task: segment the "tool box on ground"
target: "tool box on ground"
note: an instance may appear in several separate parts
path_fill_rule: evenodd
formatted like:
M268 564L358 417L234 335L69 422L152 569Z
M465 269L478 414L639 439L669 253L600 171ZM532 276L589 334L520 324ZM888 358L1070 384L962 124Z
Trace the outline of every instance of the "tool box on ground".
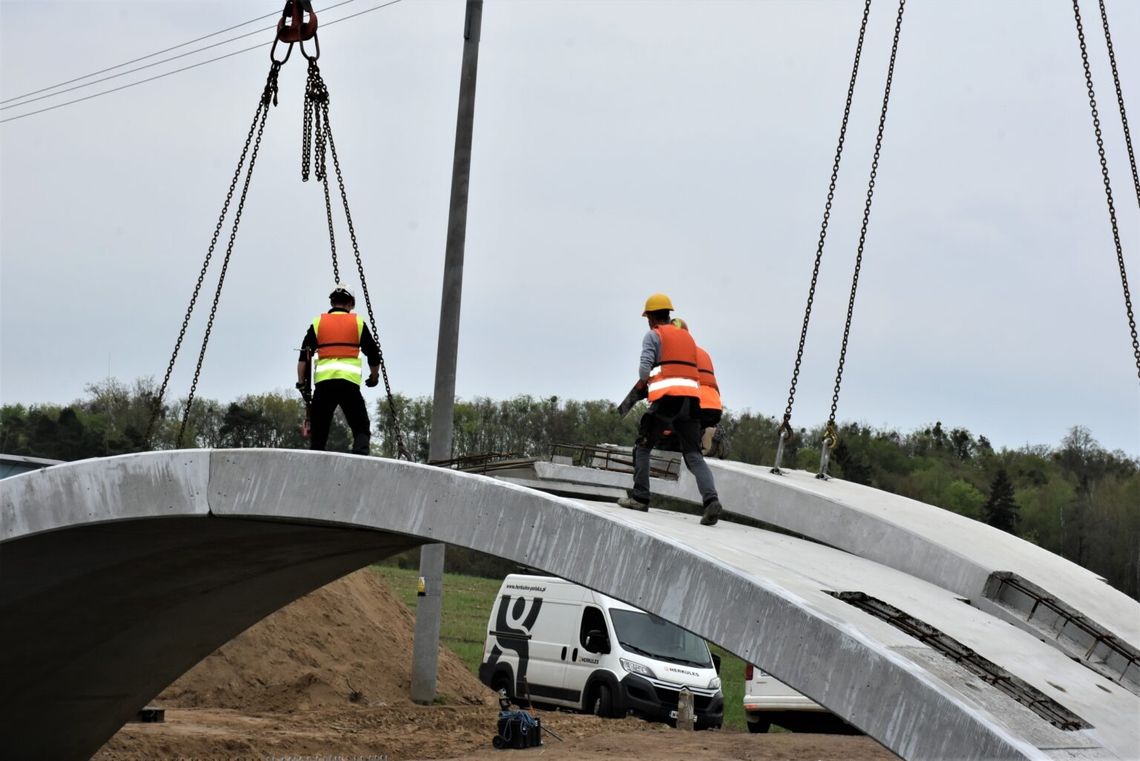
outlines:
M543 745L541 735L542 731L541 719L525 711L502 710L499 715L498 724L498 733L493 739L493 747L500 749L518 749L539 746Z
M497 728L497 734L492 741L493 746L498 749L535 747L542 745L542 731L541 720L531 712L512 710L511 701L505 690L500 690L498 697L500 710Z

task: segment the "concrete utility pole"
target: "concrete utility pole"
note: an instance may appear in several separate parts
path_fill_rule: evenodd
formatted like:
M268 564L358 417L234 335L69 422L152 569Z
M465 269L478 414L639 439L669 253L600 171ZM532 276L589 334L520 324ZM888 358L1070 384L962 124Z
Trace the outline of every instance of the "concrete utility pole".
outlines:
M467 0L465 18L463 50L449 217L441 305L429 456L432 461L450 459L453 434L453 415L469 181L478 54L483 0ZM421 547L420 573L424 584L417 602L411 685L411 697L415 703L429 704L434 701L436 692L445 544L432 544Z

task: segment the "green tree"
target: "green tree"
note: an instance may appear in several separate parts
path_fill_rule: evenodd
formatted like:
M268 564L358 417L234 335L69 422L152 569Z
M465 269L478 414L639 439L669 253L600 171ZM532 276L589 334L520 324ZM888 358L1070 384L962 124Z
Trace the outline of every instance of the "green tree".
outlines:
M87 398L78 403L88 415L88 423L102 440L102 448L107 455L144 451L148 447L145 438L157 392L152 378L137 379L133 385L128 385L116 379L108 378L99 382L88 384L85 388Z
M986 496L971 483L960 478L954 480L947 485L939 505L956 513L978 520L982 519Z
M1013 485L1005 469L1000 468L991 485L989 498L983 507L983 515L986 523L1007 532L1015 534L1019 519L1019 508L1015 500Z

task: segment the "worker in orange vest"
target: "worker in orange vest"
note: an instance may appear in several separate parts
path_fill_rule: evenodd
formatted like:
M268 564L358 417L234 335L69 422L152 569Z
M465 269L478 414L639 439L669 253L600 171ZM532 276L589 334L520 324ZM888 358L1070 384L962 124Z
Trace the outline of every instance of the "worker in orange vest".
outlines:
M700 440L702 454L706 456L710 455L717 426L721 420L723 408L719 387L711 358L707 351L697 345L697 359L700 388L700 420L702 431ZM671 322L676 326L688 332L689 328L685 320L675 317Z
M339 282L330 294L330 309L313 320L304 338L298 363L298 387L304 395L308 390L307 379L311 362L315 389L312 396L310 447L314 450L325 450L336 407L341 408L353 434L352 454L369 454L370 427L366 404L360 390L362 375L361 351L368 358L370 374L365 382L368 387L377 386L380 361L380 350L362 317L352 311L356 301L352 289Z
M696 481L704 506L701 525L715 525L722 508L718 498L713 477L700 451L700 388L697 346L690 334L672 324L670 316L673 306L668 296L657 292L647 299L643 313L650 328L643 340L639 369L640 382L645 384L650 406L639 422L639 435L634 447L634 485L628 496L618 500L618 506L647 512L650 498L649 480L650 454L666 430L672 429L680 442L683 459Z

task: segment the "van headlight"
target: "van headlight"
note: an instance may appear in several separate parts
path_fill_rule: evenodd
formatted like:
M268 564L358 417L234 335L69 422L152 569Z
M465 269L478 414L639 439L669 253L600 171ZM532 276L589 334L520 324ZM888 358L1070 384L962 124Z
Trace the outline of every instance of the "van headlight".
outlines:
M622 658L618 659L622 667L628 672L654 679L656 678L654 674L650 668L646 666L636 662Z
M710 681L708 685L708 689L713 690L719 690L722 685L721 678L718 676L714 676Z

